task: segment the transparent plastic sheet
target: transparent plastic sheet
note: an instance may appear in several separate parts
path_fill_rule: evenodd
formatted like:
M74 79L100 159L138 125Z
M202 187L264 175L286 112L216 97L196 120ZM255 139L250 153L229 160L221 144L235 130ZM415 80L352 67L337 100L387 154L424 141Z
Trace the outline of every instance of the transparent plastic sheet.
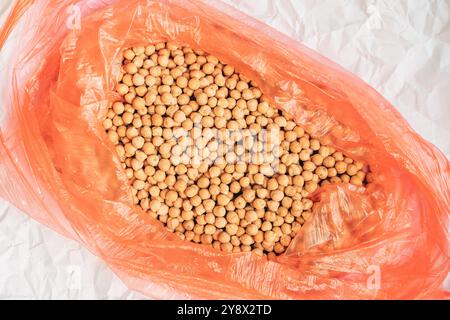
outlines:
M416 134L388 102L360 80L322 57L264 25L216 1L121 1L117 0L63 1L18 1L0 35L0 45L9 40L8 33L16 28L21 40L5 44L16 46L8 68L2 76L4 118L0 128L0 195L34 218L68 237L78 240L108 263L129 287L155 298L442 298L442 283L449 270L448 248L449 180L449 163L443 154ZM160 225L132 206L127 180L101 126L101 121L110 103L118 97L112 92L120 66L120 52L124 47L169 39L216 55L256 82L277 107L285 109L313 133L356 159L369 164L376 180L365 189L352 186L327 186L313 196L320 201L314 210L313 218L304 226L287 251L277 262L270 262L249 254L227 254L179 240Z

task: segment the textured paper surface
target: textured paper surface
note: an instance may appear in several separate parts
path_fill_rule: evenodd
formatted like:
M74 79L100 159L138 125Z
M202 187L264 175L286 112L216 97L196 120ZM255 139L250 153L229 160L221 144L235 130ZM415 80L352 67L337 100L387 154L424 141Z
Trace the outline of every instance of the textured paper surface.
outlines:
M333 60L359 76L374 87L390 101L422 136L436 145L449 157L450 153L450 112L449 104L450 72L450 2L440 0L384 1L355 0L346 2L309 0L226 0L231 4L246 13L270 25ZM127 289L121 282L99 259L75 242L64 238L47 228L31 220L18 210L0 199L0 299L138 299L144 297ZM12 1L8 0L0 3L0 22Z

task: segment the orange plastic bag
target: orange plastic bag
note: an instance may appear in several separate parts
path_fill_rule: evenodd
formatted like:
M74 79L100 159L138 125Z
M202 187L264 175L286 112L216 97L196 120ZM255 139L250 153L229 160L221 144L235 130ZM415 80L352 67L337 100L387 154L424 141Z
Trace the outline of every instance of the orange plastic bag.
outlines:
M314 52L247 16L217 1L147 0L39 0L19 0L1 31L2 58L9 62L1 76L3 118L0 122L0 195L34 218L64 235L80 242L105 261L129 287L155 298L285 298L304 299L440 298L445 296L442 283L449 270L447 226L450 205L449 162L442 153L415 133L389 103L365 83ZM181 241L132 205L127 179L101 125L109 104L118 97L112 92L120 69L120 53L125 47L167 40L202 49L219 57L256 82L276 106L290 112L300 124L353 158L369 164L376 180L366 188L344 185L327 186L314 195L319 202L312 218L294 240L286 253L274 263L247 253L228 254L203 246Z

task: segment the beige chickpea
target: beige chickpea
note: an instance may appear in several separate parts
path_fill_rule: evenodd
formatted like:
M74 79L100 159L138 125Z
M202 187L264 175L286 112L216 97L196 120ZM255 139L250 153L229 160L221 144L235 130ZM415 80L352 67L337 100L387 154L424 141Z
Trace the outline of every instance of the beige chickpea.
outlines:
M117 144L119 139L119 137L116 131L109 130L108 133L108 137L110 141L114 144Z
M171 230L172 230L176 229L179 225L179 220L176 218L169 218L167 221L167 227Z
M214 224L218 229L222 229L226 227L227 223L226 219L223 217L216 217Z
M138 71L138 70L137 66L133 63L129 63L124 66L124 71L127 73L132 75L137 73Z
M355 175L350 178L350 183L355 185L360 186L363 184L363 181L359 176Z
M203 231L204 231L204 233L209 235L213 235L216 231L217 230L215 226L211 224L206 224Z
M348 183L350 182L350 176L346 174L342 174L340 177L343 182Z
M218 237L218 241L223 244L228 243L230 242L231 238L231 236L226 232L223 231L219 233L217 239Z
M332 177L331 178L336 176L337 175L337 171L336 168L332 167L333 168L328 168L328 177Z
M246 234L250 235L251 236L255 236L258 232L258 227L254 224L250 224L246 226Z
M119 95L124 96L129 92L129 87L126 85L121 83L116 86L116 90Z
M320 166L316 168L315 173L316 174L318 175L319 179L323 180L327 178L328 176L328 172L327 168L323 166Z
M218 195L216 200L218 205L223 206L227 205L230 201L231 199L227 196L223 194L220 194Z
M254 243L254 239L252 238L253 237L247 234L244 234L239 237L240 242L244 245L247 246L253 245L252 244Z
M123 56L124 58L128 60L133 60L135 56L135 54L133 50L129 49L125 50L124 49Z
M238 224L240 219L237 213L235 212L230 212L226 215L226 219L229 223L234 224Z
M257 213L255 211L251 210L247 211L246 210L245 216L245 220L250 221L248 222L253 222L257 220L258 218Z
M238 230L238 225L234 224L230 224L230 223L225 226L225 228L226 232L230 235L232 236L237 234Z
M145 84L145 80L144 76L138 73L135 73L132 78L132 81L135 86L141 86Z
M307 192L311 193L316 191L318 187L318 186L317 182L310 180L312 181L307 181L305 184L304 188Z
M200 237L200 242L203 244L212 244L213 240L213 237L211 235L207 234L202 234Z
M342 174L346 172L347 170L347 163L343 161L340 161L336 162L335 166L334 166L338 174Z
M333 158L337 161L343 161L344 159L344 154L343 156L342 152L339 152L337 151L332 154Z
M305 221L311 218L313 202L305 197L327 183L347 182L358 186L374 179L361 163L330 147L322 144L320 140L310 135L310 127L307 131L295 123L290 115L273 107L255 82L236 72L232 66L224 64L216 57L201 51L179 46L171 42L161 42L155 45L135 47L123 51L123 66L115 90L124 99L111 105L102 124L116 151L132 187L132 201L184 240L211 246L228 253L247 252L273 257L283 253ZM258 140L253 140L252 135L266 132L277 132L275 144L268 149ZM214 129L223 134L229 131L231 135L222 137L223 145L214 139ZM191 161L198 150L204 158L198 163ZM275 157L269 160L261 155L263 151ZM236 141L244 141L243 145L233 146Z
M346 173L350 176L352 176L356 175L358 171L358 167L354 164L349 164L347 167Z
M141 136L137 136L133 138L132 137L132 142L133 146L137 148L138 149L142 148L145 142L145 139Z
M185 191L185 195L190 198L195 197L193 196L197 195L199 188L197 186L193 185L191 186L189 186Z
M125 108L124 104L121 102L114 102L112 106L112 110L113 110L115 114L120 115L124 112Z
M199 89L200 85L200 81L196 78L191 78L188 82L188 86L190 89L195 90Z
M278 202L282 201L283 197L284 197L284 193L280 190L275 190L270 193L271 200L272 198L273 200Z
M305 161L303 164L303 169L307 171L311 171L311 172L315 170L316 166L314 163L315 162L309 161Z

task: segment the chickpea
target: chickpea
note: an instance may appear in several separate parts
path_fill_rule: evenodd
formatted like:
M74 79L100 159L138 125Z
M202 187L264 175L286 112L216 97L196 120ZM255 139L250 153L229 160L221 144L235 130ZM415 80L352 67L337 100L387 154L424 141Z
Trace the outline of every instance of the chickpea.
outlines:
M350 176L352 176L356 175L358 171L358 167L354 164L349 164L347 167L346 173Z
M223 194L219 194L217 197L217 204L221 206L225 206L229 203L231 199L227 196Z
M185 192L186 196L190 198L194 197L198 192L199 188L197 186L193 185L189 187L185 190Z
M227 222L225 218L223 217L216 217L215 221L214 225L215 223L216 228L221 229L225 228L225 227L227 224Z
M313 202L307 196L325 184L346 183L361 186L374 179L362 162L356 161L330 146L322 145L321 141L293 121L291 117L273 107L255 82L238 73L232 66L224 64L216 57L201 51L179 46L171 42L162 42L154 45L134 47L123 51L123 63L116 90L123 100L112 103L102 121L102 125L115 149L131 185L132 201L166 226L167 230L175 233L181 239L210 246L228 253L252 252L258 255L266 255L271 259L285 251L306 220L312 218ZM261 139L264 132L275 133L275 141Z
M250 235L251 236L255 236L258 232L258 227L254 224L249 224L248 226L247 224L246 230L246 234Z
M179 225L179 220L175 218L169 218L167 221L167 227L171 230L172 230L176 229Z
M284 193L282 191L278 190L275 190L270 193L271 197L274 201L281 202L284 197Z
M316 167L316 165L311 161L305 161L303 165L303 169L307 171L314 171Z
M240 242L244 245L249 246L253 244L254 242L253 238L249 235L248 234L245 234L241 235L239 239L240 239Z
M265 207L266 203L266 201L262 199L255 199L252 203L254 208L257 210L262 209Z
M349 182L352 184L359 186L361 186L363 183L362 179L359 176L355 175L351 177Z
M312 181L307 181L304 188L307 192L311 193L317 190L318 186L317 182L310 180Z
M227 232L223 232L223 231L218 234L218 241L221 243L226 244L224 243L229 243L231 239L231 237Z
M128 74L133 75L137 73L138 71L138 70L137 66L133 63L129 63L124 66L125 73L126 72Z
M336 161L335 168L338 174L342 174L346 172L347 170L347 163L343 161L338 161L337 163Z
M207 226L206 224L203 230L204 233L208 235L213 235L216 231L217 230L215 226L211 224L207 224Z
M363 181L365 180L367 175L364 171L361 170L357 172L356 175L357 176Z

